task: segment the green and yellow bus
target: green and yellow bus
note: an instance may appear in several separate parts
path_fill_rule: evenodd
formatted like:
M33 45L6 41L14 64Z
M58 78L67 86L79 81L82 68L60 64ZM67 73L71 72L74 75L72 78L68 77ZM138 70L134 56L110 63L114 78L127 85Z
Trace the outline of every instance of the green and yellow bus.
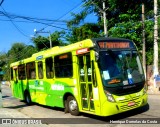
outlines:
M34 54L29 58L21 60L10 65L11 73L11 85L13 96L22 100L25 100L27 104L31 104L33 102L53 107L57 107L64 108L65 112L69 112L73 115L77 115L81 112L92 114L100 116L109 116L144 106L147 104L147 88L145 82L145 77L144 73L138 53L137 49L135 45L131 40L118 38L95 38L93 39L87 39L67 46L61 47L57 46L44 51L39 52Z

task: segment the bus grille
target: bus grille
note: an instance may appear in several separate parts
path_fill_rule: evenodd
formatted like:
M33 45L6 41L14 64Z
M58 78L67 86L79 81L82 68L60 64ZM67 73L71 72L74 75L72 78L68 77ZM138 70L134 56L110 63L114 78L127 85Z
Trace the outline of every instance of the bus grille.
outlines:
M140 96L135 96L137 97L132 97L133 100L136 100L140 98Z
M131 101L131 99L127 98L129 99L119 100L120 103L125 103Z
M124 111L132 109L138 107L140 105L140 101L136 102L135 103L135 104L131 106L128 106L127 104L120 106L120 109Z

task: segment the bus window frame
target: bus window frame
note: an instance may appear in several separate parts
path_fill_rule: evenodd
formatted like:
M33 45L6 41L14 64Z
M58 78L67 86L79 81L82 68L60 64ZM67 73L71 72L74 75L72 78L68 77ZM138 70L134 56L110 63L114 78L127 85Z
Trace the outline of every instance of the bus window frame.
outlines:
M25 67L26 69L25 64L21 64L19 65L18 66L18 79L21 80L26 80L26 71ZM23 72L22 70L23 68ZM22 74L21 75L21 73L22 73Z
M37 62L38 72L38 77L39 79L43 79L44 78L44 74L43 69L44 69L43 65L43 61L39 61ZM41 66L42 67L39 66L40 64ZM41 76L42 76L42 77L41 78Z
M51 79L54 78L54 63L53 60L54 60L53 57L47 57L47 58L45 58L45 74L46 74L46 77L47 79ZM52 65L51 68L48 66L48 64L47 64L47 60L52 59L52 63L50 64L50 60L49 63L50 65ZM49 67L49 68L48 67Z
M13 67L10 68L10 74L12 82L14 79L13 71Z
M27 75L27 79L31 80L36 79L36 65L35 61L31 61L31 62L26 63L26 69ZM31 65L32 63L33 65ZM32 66L34 65L34 67ZM29 66L28 67L28 65L29 65Z
M69 78L73 77L73 57L72 52L66 52L68 53L64 53L59 55L54 56L54 61L55 75L56 78ZM62 56L66 56L67 54L67 58L60 57ZM68 74L64 72L69 72ZM62 74L63 71L63 76Z

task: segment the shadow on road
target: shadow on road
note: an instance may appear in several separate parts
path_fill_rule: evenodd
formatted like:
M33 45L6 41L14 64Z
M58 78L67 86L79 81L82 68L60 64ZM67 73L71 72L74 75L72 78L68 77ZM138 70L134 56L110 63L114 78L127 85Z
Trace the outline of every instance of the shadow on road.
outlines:
M4 95L6 96L2 96L2 98L6 98L11 97L11 96Z
M115 120L113 121L120 120L124 120L124 119L132 117L133 118L137 115L145 112L149 110L149 104L146 105L137 109L133 109L133 110L118 114L110 116L104 117L97 116L89 114L83 113L80 114L80 116L84 116L86 118L82 118L78 116L74 118L78 119L75 121L73 122L77 122L76 121L79 122L78 120L80 120L83 124L83 122L86 123L86 119L88 124L88 122L93 123L100 124L109 123L111 119L112 120ZM38 104L35 105L37 105L41 107L42 107L58 111L64 112L64 109L63 108L53 107L46 106Z
M25 104L23 105L12 106L6 107L2 107L4 108L13 109L17 109L29 106Z
M12 105L8 106L3 106L3 108L13 109L17 109L25 107L29 107L28 106L24 101L20 100L21 103L22 101L22 104L13 105L12 107ZM10 96L5 96L2 98L13 98ZM19 101L18 99L14 98L14 99Z
M115 115L104 117L96 116L88 114L81 113L83 114L80 115L82 115L89 118L103 122L107 122L107 123L111 121L109 120L120 120L125 119L129 117L135 118L132 116L136 116L135 115L143 113L149 110L149 104L146 105L137 109L133 109L133 110L122 113L117 114Z

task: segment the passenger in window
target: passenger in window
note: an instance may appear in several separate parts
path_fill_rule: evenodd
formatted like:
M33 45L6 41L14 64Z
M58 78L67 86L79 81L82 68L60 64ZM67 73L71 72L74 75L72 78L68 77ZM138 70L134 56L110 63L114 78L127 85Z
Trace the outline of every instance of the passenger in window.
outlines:
M31 74L31 79L35 79L36 78L36 74L35 71L32 71Z

